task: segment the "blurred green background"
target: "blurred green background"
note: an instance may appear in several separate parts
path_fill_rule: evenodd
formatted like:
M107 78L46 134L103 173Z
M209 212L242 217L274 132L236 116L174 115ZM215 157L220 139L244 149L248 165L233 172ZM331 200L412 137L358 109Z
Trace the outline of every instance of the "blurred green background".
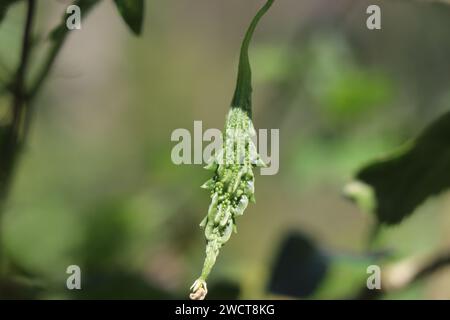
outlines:
M42 299L113 298L187 298L188 289L201 270L204 254L204 236L198 225L209 205L208 193L198 187L211 175L199 165L174 165L171 161L171 132L178 127L193 130L193 120L202 120L204 128L222 128L235 84L239 48L246 26L262 2L257 0L170 0L146 2L145 27L141 38L131 36L110 1L103 1L82 23L82 30L72 32L38 101L31 135L22 157L4 215L2 229L6 253L22 275L3 291L2 297L25 297ZM399 226L383 230L374 245L368 250L368 240L374 220L342 196L343 187L363 164L392 150L418 133L435 118L450 109L450 6L409 1L313 0L278 0L258 28L250 53L254 78L254 127L280 129L280 169L277 176L256 176L256 202L238 222L238 231L223 249L209 281L210 298L350 298L365 286L367 266L429 254L450 245L450 198L448 194L424 203L413 216ZM294 261L300 271L317 276L317 283L298 296L272 291L269 284L283 239L294 233L302 236L319 251L326 268L303 268L301 258ZM12 7L0 28L0 79L6 79L17 63L26 6L20 4ZM450 268L445 268L410 288L383 297L388 298L450 298ZM36 41L45 48L48 32L57 24L68 3L61 1L39 1ZM367 5L378 4L382 7L382 31L369 31L366 27ZM66 290L67 266L74 264L82 268L82 291ZM0 123L10 100L6 95L0 97ZM39 49L31 61L34 69L43 58Z

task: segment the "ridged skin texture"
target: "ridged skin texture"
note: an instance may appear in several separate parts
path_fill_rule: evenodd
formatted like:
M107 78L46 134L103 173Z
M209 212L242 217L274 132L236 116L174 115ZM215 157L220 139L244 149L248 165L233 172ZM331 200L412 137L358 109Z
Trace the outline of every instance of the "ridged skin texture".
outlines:
M226 121L224 143L222 148L209 162L205 168L214 172L214 177L201 186L211 192L211 202L207 215L199 225L204 228L206 240L206 256L200 278L196 280L191 289L191 298L203 299L207 292L206 285L206 280L215 262L221 248L230 238L232 232L236 230L236 218L243 214L250 201L254 202L254 180L253 167L264 166L264 162L260 159L252 139L255 135L255 130L252 121L246 112L238 108L231 108Z

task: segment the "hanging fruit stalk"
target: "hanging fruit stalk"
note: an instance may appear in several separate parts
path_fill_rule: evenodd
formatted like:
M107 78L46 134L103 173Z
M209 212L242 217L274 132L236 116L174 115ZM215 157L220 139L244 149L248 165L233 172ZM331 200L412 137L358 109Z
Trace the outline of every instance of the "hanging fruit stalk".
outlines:
M211 202L207 215L199 225L204 229L206 240L206 256L201 274L191 287L190 298L194 300L203 300L207 293L207 285L206 281L216 261L220 249L230 238L232 231L236 232L236 218L243 214L249 202L255 202L254 189L254 180L253 167L264 167L264 162L260 159L252 139L256 135L252 120L252 100L251 71L248 53L248 49L252 36L259 21L272 5L275 0L268 0L265 5L261 8L253 19L247 31L241 47L237 81L236 87L229 112L226 119L224 141L222 148L209 162L205 168L214 172L214 177L201 186L211 192Z

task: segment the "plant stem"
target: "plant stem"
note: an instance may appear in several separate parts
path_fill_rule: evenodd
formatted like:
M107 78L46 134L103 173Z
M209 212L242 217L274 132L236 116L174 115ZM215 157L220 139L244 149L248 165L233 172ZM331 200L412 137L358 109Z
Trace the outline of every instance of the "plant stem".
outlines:
M54 31L51 36L52 43L41 69L36 79L27 91L26 80L32 45L32 29L36 8L36 0L27 0L28 4L26 19L22 41L21 56L20 62L14 77L8 89L11 93L12 97L11 107L12 115L11 123L5 129L5 136L0 142L0 254L0 276L6 272L6 258L4 253L2 227L3 229L3 220L2 214L11 185L11 183L21 150L27 138L33 112L32 103L44 84L65 41L69 33L69 29L66 26L66 16L64 13L61 23ZM83 14L86 15L100 0L77 0L72 3L83 9Z
M39 72L33 84L31 85L27 95L27 99L29 102L29 106L28 115L25 120L24 127L24 135L27 137L34 109L32 103L31 103L40 91L49 75L52 68L66 40L70 30L66 26L66 16L64 15L60 24L51 34L51 46ZM95 5L99 3L99 0L77 0L72 3L78 6L82 9L84 17L88 14Z
M31 45L32 29L36 8L36 4L35 0L28 0L26 19L23 35L20 61L11 87L12 95L12 117L11 124L7 127L7 131L2 149L2 157L0 161L0 262L1 272L3 273L6 267L5 256L3 250L3 238L2 227L3 218L1 214L4 205L4 201L7 197L11 180L17 160L18 155L22 145L22 126L26 111L27 101L26 88L25 84L31 50Z
M52 67L61 48L65 41L67 33L64 33L64 36L61 36L57 41L53 41L52 45L47 56L42 68L34 84L30 89L28 96L30 100L34 98L39 91L48 75Z
M48 76L62 47L64 44L70 31L66 26L65 22L66 17L64 16L61 24L51 33L52 42L51 46L49 50L46 58L36 79L34 83L31 87L28 95L30 101L37 95ZM81 8L84 18L88 14L94 6L100 2L97 0L77 0L72 4L77 5Z
M252 89L251 80L252 80L251 69L248 52L250 43L254 32L260 20L273 4L274 0L268 0L262 8L257 13L253 19L246 33L241 46L238 70L238 74L236 86L231 105L232 108L239 108L246 112L251 119L252 113L252 101L251 97L252 93Z

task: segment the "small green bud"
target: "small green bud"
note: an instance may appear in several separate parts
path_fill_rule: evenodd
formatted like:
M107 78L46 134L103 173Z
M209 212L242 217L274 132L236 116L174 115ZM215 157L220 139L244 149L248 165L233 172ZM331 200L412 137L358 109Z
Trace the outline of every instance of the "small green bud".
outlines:
M201 188L209 190L213 190L215 187L215 183L214 179L211 179L207 181L201 186Z

